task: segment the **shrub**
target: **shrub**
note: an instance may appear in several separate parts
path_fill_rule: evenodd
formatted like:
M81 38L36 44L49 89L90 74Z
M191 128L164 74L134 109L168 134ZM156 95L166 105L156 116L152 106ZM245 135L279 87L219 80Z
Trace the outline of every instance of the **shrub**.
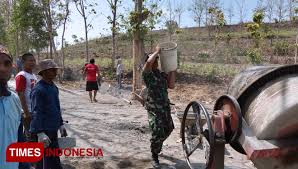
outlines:
M178 68L179 70L181 63L181 51L179 49L177 52L177 60L178 64L177 62Z
M237 56L247 56L247 50L242 48L233 48L233 49L232 53Z
M210 57L211 56L207 53L200 53L196 56L198 57L198 61L203 62L207 62Z
M216 74L217 76L217 71L218 67L216 66L212 66L210 71L207 72L207 77L208 81L213 82L214 80L215 82L217 78Z
M252 64L260 64L262 62L262 58L261 53L259 49L250 49L249 51L248 49L247 56L249 60Z
M284 56L289 54L290 48L290 44L286 41L278 41L280 42L276 42L274 45L274 53L275 55Z

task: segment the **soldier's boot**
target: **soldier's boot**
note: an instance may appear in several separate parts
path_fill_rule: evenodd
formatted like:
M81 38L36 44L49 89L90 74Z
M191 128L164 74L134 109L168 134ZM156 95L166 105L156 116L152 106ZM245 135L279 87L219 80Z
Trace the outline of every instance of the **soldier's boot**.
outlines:
M153 168L158 169L162 168L161 167L159 163L158 156L158 154L154 154L156 153L152 154L152 160L151 165L152 163Z

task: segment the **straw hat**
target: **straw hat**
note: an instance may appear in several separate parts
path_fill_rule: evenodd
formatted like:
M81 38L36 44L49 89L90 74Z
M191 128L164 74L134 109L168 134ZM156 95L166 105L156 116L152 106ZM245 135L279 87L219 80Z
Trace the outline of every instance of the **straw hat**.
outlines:
M49 69L60 69L60 67L51 59L47 59L40 61L38 66L39 68L38 75L41 75L41 71L42 72Z
M0 54L4 54L8 56L10 59L11 60L13 60L9 53L9 52L6 47L0 44Z

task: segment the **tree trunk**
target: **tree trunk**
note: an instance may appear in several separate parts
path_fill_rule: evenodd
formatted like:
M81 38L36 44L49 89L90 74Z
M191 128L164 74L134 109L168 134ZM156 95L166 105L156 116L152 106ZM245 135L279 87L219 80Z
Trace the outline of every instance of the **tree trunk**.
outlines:
M116 30L115 25L116 27L115 19L116 19L114 15L113 19L113 23L112 30L113 28L112 33L112 68L115 68L115 61L116 55L115 57L116 53L116 51L115 53L116 49L116 46L115 35L116 37L115 28Z
M112 36L112 68L115 68L115 56L116 58L115 54L116 55L115 49L116 51L115 38L115 34L113 31Z
M87 19L85 15L85 13L83 17L84 17L85 34L85 45L86 57L86 61L88 64L89 60L89 54L88 39L88 30Z
M296 37L295 51L295 65L297 63L297 59L298 47L298 33Z
M58 54L55 43L54 38L52 35L52 42L53 52L56 59L59 60L58 55Z
M117 15L117 4L118 0L115 0L112 8L112 5L111 7L113 15L112 26L112 68L115 68L115 64L116 52L116 39L115 41L116 35L116 21L117 17L116 19Z
M141 39L141 37L140 30L138 29L134 32L133 43L133 83L133 92L135 92L138 90L136 89L141 89L142 84L141 83L141 70L140 65L142 64L142 60L141 59L144 54L144 48L143 39ZM140 14L142 11L143 3L142 5L143 0L136 0L135 3L135 11ZM138 15L138 25L142 24L142 16L140 15Z
M16 42L15 40L16 44L16 57L19 57L19 32L17 27L16 32Z
M50 54L50 59L54 58L53 57L52 45L51 38L51 34L49 38L49 40L50 44L49 42ZM50 35L51 33L49 32Z
M66 10L66 14L64 19L63 28L62 36L62 40L61 44L62 44L61 50L62 58L62 70L64 70L65 66L65 57L64 44L64 40L66 25L67 20L69 12L68 7L69 6L65 7L67 8ZM69 4L65 4L67 5Z
M50 59L53 59L53 41L52 43L53 37L53 32L52 23L51 12L50 1L48 1L47 8L47 17L48 23L47 21L48 25L49 38L50 48Z

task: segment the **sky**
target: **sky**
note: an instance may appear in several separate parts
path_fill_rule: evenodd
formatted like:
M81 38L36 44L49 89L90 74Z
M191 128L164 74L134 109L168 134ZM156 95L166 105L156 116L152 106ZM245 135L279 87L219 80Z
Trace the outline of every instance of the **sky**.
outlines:
M89 3L99 3L95 8L97 15L90 15L88 21L93 27L89 32L88 38L91 39L97 38L103 36L111 35L110 26L108 23L107 16L111 15L110 9L106 0L88 0ZM84 30L84 24L82 16L78 12L75 6L75 4L71 4L70 9L71 10L70 21L67 25L65 34L65 38L68 43L73 43L72 35L76 35L79 39L85 37ZM172 5L175 6L174 4L182 4L185 11L182 15L181 24L181 28L197 26L194 21L192 13L188 10L192 4L192 0L171 0ZM223 6L223 10L226 11L232 4L234 12L234 15L232 22L234 24L239 22L239 13L237 7L236 0L220 0L221 6ZM245 0L245 16L244 21L250 21L252 17L253 10L257 5L257 0ZM120 8L120 13L127 14L130 9L131 11L134 7L133 0L122 0L122 4ZM165 18L168 13L167 10L168 5L167 0L162 0L160 3L160 7L163 11L164 15L161 19ZM55 40L59 49L59 42L61 42L62 27L58 29L58 36ZM157 26L157 29L163 28L164 24L162 23ZM237 1L243 1L239 0Z

